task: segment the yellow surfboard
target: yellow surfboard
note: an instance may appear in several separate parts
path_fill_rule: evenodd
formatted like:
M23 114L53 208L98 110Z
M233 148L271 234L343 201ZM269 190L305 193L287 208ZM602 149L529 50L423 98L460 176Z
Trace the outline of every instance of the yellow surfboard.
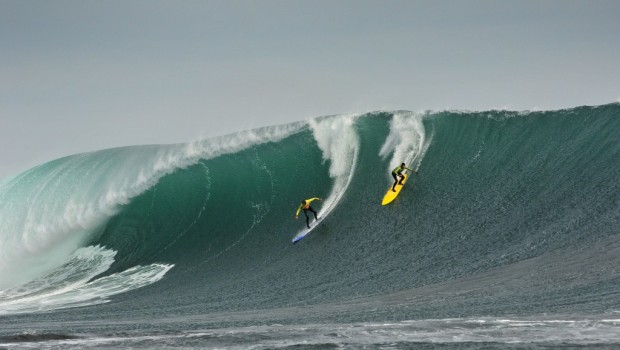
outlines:
M390 203L397 197L404 185L407 181L409 177L409 174L404 174L403 185L401 185L397 184L395 187L395 191L396 192L392 191L392 187L389 188L382 201L382 205L386 205Z

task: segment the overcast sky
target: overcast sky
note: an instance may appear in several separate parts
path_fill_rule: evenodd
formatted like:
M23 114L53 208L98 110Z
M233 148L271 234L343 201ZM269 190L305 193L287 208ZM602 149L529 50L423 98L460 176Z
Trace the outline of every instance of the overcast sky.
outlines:
M0 180L43 162L74 153L126 145L182 142L264 126L291 122L317 116L388 109L426 110L553 109L617 102L620 98L620 1L616 0L412 1L352 1L338 0L316 1L195 1L121 0L117 1L57 0L0 0Z

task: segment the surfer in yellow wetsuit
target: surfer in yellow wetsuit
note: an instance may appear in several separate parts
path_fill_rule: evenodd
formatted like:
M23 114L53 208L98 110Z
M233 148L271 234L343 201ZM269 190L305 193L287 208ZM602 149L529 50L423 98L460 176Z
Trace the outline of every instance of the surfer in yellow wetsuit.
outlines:
M404 175L401 173L406 170L412 171L412 172L417 174L418 173L414 170L406 167L405 163L401 163L401 165L395 168L392 172L392 176L394 179L394 183L392 189L392 191L396 192L395 187L398 183L402 185L402 181L404 180Z
M317 200L321 201L323 200L317 197L314 197L309 199L303 200L302 199L301 204L297 210L295 218L298 219L299 214L302 209L306 217L306 221L308 229L310 229L309 220L309 216L306 211L311 211L314 215L315 216L315 220L318 220L317 212L313 209L310 205L311 202Z

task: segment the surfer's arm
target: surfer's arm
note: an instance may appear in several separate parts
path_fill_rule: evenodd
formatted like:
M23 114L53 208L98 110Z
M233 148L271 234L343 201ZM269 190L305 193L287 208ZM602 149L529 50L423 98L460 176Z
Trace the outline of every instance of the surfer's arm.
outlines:
M303 206L304 205L300 205L298 209L297 210L296 214L295 215L296 219L297 219L300 212Z
M308 202L306 203L309 203L316 200L321 200L321 199L317 197L314 197L310 199L305 200Z

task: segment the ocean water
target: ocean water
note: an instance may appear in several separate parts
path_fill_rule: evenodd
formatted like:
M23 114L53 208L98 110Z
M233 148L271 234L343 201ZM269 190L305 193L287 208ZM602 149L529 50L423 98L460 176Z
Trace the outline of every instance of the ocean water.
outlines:
M375 349L489 349L620 348L620 103L553 111L419 112L399 111L322 117L183 144L124 147L68 156L41 165L0 182L0 348L17 349L131 348L288 349L358 348ZM390 170L402 161L417 170L394 203L384 207L379 203L392 182ZM316 196L325 199L313 205L323 218L301 242L290 242L305 227L305 217L294 218L300 200Z

